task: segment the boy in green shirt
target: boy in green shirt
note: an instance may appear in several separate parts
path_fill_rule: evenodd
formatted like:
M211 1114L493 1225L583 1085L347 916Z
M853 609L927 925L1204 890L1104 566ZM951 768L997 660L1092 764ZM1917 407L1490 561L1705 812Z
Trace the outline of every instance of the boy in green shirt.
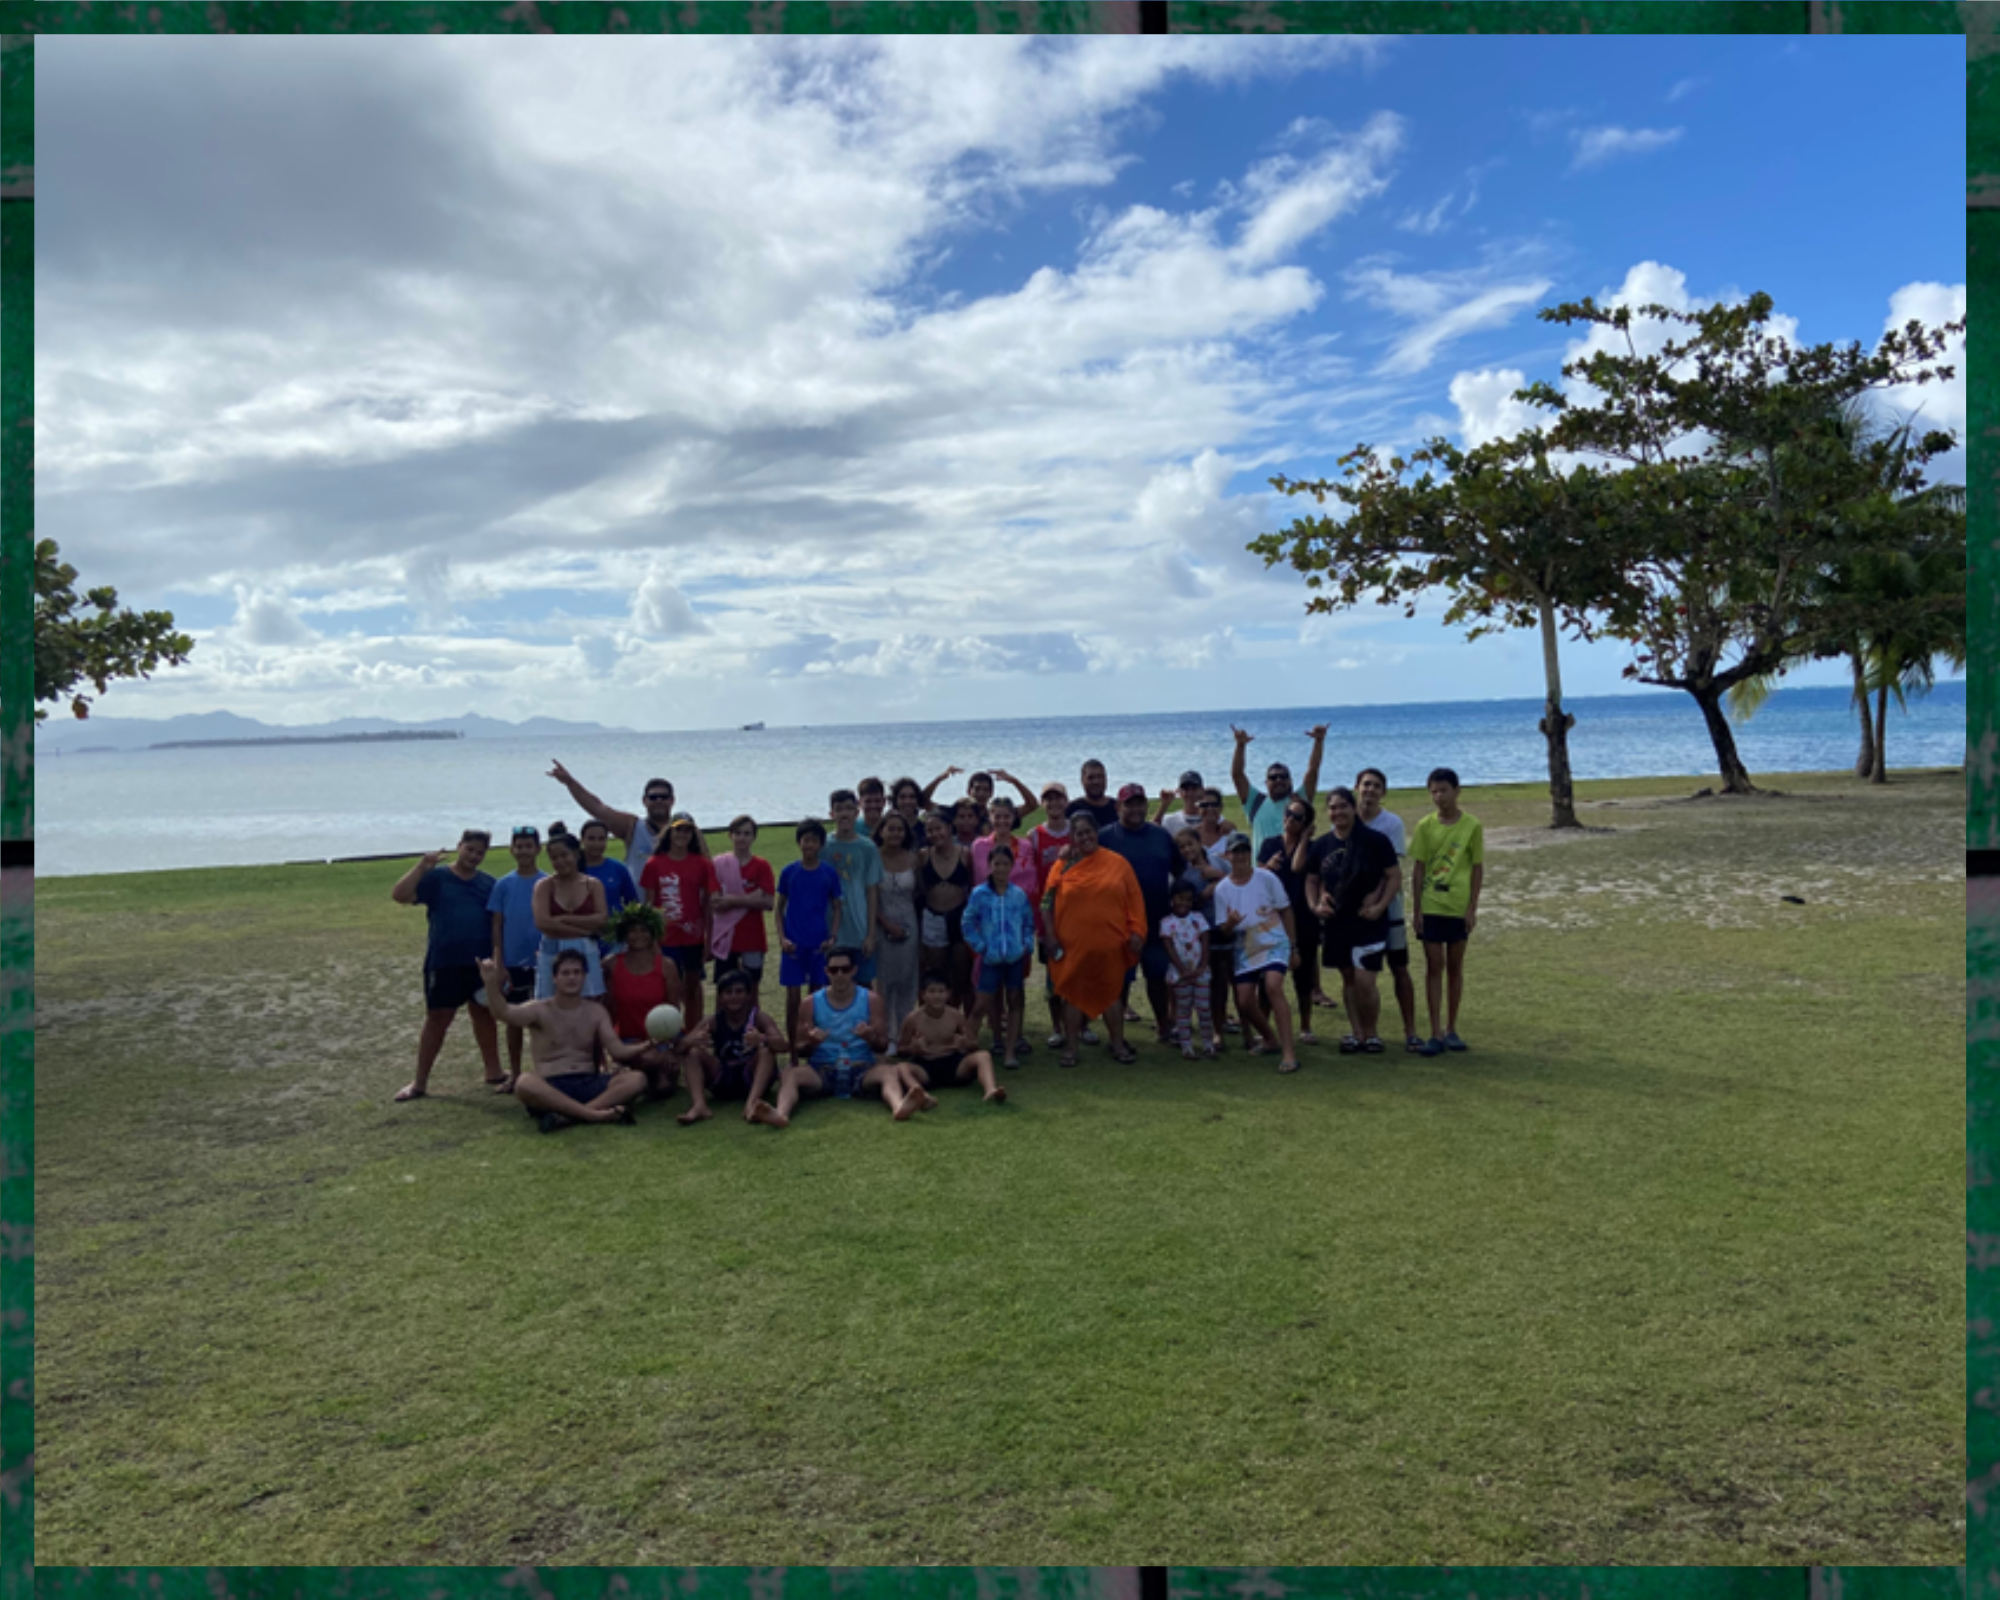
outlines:
M1483 824L1458 808L1459 780L1454 770L1442 767L1432 770L1426 783L1436 812L1420 821L1411 837L1408 851L1412 869L1411 933L1425 945L1426 989L1432 1036L1419 1052L1428 1057L1469 1048L1456 1032L1467 939L1474 928L1483 879ZM1440 989L1448 981L1447 1029L1439 1031Z

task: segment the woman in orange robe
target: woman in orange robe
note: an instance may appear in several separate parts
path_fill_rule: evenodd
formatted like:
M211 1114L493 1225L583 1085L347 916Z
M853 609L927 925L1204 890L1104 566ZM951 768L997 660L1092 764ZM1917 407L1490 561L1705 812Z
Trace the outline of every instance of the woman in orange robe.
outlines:
M1055 992L1064 1002L1065 1045L1060 1065L1075 1067L1080 1030L1087 1019L1103 1016L1114 1059L1129 1063L1136 1055L1124 1038L1123 984L1126 971L1136 964L1147 934L1143 895L1130 865L1117 853L1099 848L1097 823L1085 812L1071 811L1070 820L1071 849L1051 870L1043 908L1060 957L1050 963Z

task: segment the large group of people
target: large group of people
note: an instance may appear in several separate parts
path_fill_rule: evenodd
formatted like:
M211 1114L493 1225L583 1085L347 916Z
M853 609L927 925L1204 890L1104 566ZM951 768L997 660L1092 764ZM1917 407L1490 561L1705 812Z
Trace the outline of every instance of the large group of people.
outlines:
M1007 1100L1004 1077L1033 1055L1023 1003L1038 963L1053 1027L1044 1046L1073 1068L1086 1044L1133 1062L1134 988L1143 989L1156 1035L1189 1057L1222 1055L1229 1035L1295 1073L1318 1008L1344 1012L1340 1053L1383 1054L1381 974L1388 971L1407 1051L1428 1057L1468 1048L1458 1033L1465 955L1483 887L1483 828L1460 807L1457 773L1439 766L1426 781L1432 810L1411 829L1385 807L1387 777L1373 766L1325 792L1322 832L1314 815L1327 727L1316 726L1302 784L1278 761L1253 786L1246 765L1252 734L1235 728L1231 778L1245 826L1225 816L1224 794L1191 769L1159 795L1134 782L1112 792L1103 762L1084 762L1076 795L1055 781L1035 793L1004 769L967 774L964 795L940 802L937 791L964 770L952 765L928 784L872 777L828 795L827 819L796 824L797 859L778 872L756 852L759 824L744 815L728 824L729 850L713 853L665 778L645 783L639 812L620 810L586 788L558 760L549 771L589 817L580 827L516 825L508 841L514 870L497 878L483 870L492 834L467 828L454 851L426 853L394 884L392 899L426 908L425 1006L414 1077L395 1099L421 1100L455 1015L467 1010L491 1089L512 1095L546 1132L585 1122L631 1123L642 1099L687 1096L683 1125L710 1119L716 1101L741 1102L746 1120L782 1129L808 1097L878 1097L898 1122L939 1105L931 1090L976 1085L989 1103ZM1421 1034L1409 953L1423 945L1428 1032ZM656 1042L647 1021L662 1006L678 1010L683 1030ZM764 988L774 934L783 1022Z

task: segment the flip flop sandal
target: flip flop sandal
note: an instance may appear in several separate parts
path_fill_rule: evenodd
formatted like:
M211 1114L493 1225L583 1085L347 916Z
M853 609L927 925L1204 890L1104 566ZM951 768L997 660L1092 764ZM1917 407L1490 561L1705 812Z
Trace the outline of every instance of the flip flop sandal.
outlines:
M1065 1052L1059 1058L1059 1065L1064 1068L1075 1068L1078 1064L1078 1057L1073 1053Z
M1378 1037L1371 1037L1362 1043L1362 1049L1365 1053L1376 1054L1384 1053L1386 1047L1383 1041Z
M1423 1053L1424 1041L1416 1035L1406 1036L1405 1050L1409 1053Z
M426 1090L405 1087L393 1097L396 1104L430 1097Z
M1339 1052L1344 1055L1348 1054L1359 1053L1362 1048L1361 1041L1355 1036L1350 1034L1342 1037L1338 1044Z
M1297 1073L1300 1069L1300 1063L1295 1060L1281 1062L1277 1069L1279 1074L1286 1075Z
M1127 1042L1114 1048L1112 1052L1112 1059L1121 1064L1134 1064L1138 1059L1136 1050Z

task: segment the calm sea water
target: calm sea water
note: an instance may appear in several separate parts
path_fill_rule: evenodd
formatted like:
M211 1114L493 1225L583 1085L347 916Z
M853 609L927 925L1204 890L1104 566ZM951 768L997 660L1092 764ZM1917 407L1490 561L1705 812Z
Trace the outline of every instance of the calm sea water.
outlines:
M45 758L37 762L37 870L46 877L421 851L450 843L464 826L579 825L583 815L546 769L556 757L599 796L636 812L643 783L654 774L673 780L683 806L711 829L744 810L766 821L824 813L827 791L871 774L928 781L948 766L1009 769L1033 787L1058 776L1074 788L1083 759L1105 760L1114 785L1138 780L1157 793L1190 766L1227 790L1232 722L1256 734L1249 758L1253 782L1271 759L1285 759L1302 778L1309 742L1302 731L1321 720L1331 726L1321 782L1348 782L1362 764L1385 769L1394 791L1419 790L1433 765L1452 765L1469 785L1546 778L1538 699L1366 707L1316 708L654 734L601 734L564 741L513 739L161 751ZM1695 704L1682 693L1572 700L1571 758L1577 778L1710 774L1714 756ZM1753 773L1846 768L1854 759L1859 729L1844 688L1780 690L1736 736ZM1890 761L1897 766L1955 766L1964 760L1965 693L1958 681L1890 716ZM940 793L963 792L955 778Z

